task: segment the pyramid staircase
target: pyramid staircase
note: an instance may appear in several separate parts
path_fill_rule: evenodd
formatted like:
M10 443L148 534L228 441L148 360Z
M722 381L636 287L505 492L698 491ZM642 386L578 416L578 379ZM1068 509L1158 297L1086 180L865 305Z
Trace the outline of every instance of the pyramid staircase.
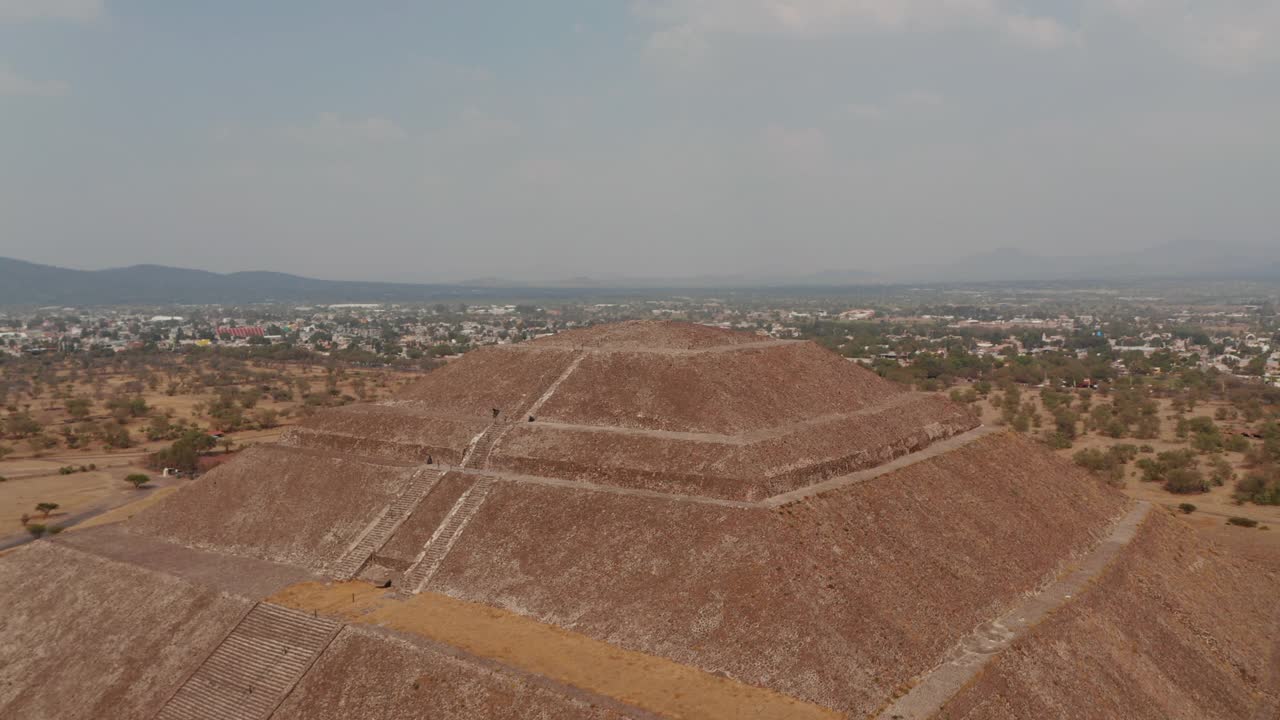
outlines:
M479 510L492 487L493 478L481 477L458 500L427 543L414 565L404 575L397 593L404 598L419 591L429 582L466 526ZM460 464L463 468L483 470L487 468L494 449L505 434L515 425L511 422L495 421L476 440L466 452ZM533 414L551 397L559 386L577 367L587 354L581 352L536 401L520 417Z
M268 603L258 603L250 610L159 711L154 720L264 720L270 716L311 666L342 626L339 622Z
M460 464L464 468L483 469L488 466L489 459L497 443L506 432L512 427L511 423L495 422L487 428L467 451Z
M485 499L493 483L492 478L481 478L467 491L459 499L429 541L414 566L405 574L399 593L403 596L419 592L436 572L462 531L478 511Z
M416 472L409 486L382 514L330 569L329 574L340 580L348 580L356 576L376 551L386 543L403 522L416 508L421 501L435 486L444 472L434 467L425 467Z

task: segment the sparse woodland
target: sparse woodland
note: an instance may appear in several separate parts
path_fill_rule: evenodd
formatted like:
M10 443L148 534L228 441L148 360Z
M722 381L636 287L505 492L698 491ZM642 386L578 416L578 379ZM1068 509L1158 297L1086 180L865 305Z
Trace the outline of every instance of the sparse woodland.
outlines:
M193 431L228 433L250 430L268 430L310 414L320 408L380 399L417 375L413 372L360 368L325 358L313 358L311 362L292 360L246 359L232 353L201 351L182 354L137 352L101 355L47 356L32 358L0 357L0 456L41 456L68 451L121 450L159 441L177 441Z

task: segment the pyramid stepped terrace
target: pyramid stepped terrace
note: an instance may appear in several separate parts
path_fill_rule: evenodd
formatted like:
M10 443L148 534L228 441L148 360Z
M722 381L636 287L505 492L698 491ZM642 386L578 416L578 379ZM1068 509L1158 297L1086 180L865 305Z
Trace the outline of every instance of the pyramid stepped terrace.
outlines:
M427 376L394 400L327 410L292 429L277 444L252 448L127 521L57 535L0 556L0 717L76 719L619 718L1275 718L1280 710L1280 577L1208 544L1161 508L1133 501L1022 436L981 425L968 410L936 395L909 392L810 342L785 341L676 322L631 322L577 330L525 343L477 350Z

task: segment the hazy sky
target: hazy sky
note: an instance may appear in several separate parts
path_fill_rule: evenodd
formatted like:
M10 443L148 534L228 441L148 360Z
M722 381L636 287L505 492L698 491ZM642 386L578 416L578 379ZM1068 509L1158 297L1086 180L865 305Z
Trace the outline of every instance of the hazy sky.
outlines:
M1140 248L1171 240L1280 242L1280 0L732 0L383 2L187 0L0 0L0 254L85 269L146 262L221 270L272 269L338 278L420 280L497 276L544 279L603 273L638 275L877 268L1004 247L1071 254Z

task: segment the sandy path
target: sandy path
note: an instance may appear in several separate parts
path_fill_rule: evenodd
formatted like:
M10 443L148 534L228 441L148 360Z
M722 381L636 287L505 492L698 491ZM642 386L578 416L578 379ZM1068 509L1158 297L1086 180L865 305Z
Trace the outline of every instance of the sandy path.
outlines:
M167 496L176 492L181 488L176 485L158 488L143 498L115 508L94 516L82 522L68 528L68 531L77 531L112 523L128 520L138 513L156 504Z
M67 516L83 512L98 502L108 498L127 498L132 501L137 491L122 481L127 472L119 467L65 475L51 474L12 476L0 486L0 534L24 532L19 517L24 513L32 515L35 522L45 524L63 524ZM33 509L39 502L56 502L60 506L46 521Z
M59 502L60 508L46 520L34 512L31 522L65 529L90 527L126 519L178 489L180 480L156 477L140 491L122 481L126 470L119 470L114 473L76 473L71 475L36 478L16 482L10 481L1 486L18 485L15 495L5 495L2 507L8 508L9 504L26 502L23 507L34 507L34 502L49 500ZM10 548L35 539L23 529L18 516L14 516L12 524L2 526L15 532L0 538L0 548ZM49 482L55 478L70 488L56 495L49 495Z
M294 608L336 615L354 623L375 625L417 635L542 676L664 716L688 719L735 718L767 720L834 720L843 716L835 711L662 658L630 651L493 607L460 601L441 594L423 593L401 602L367 583L351 582L338 584L302 583L275 594L266 601Z

